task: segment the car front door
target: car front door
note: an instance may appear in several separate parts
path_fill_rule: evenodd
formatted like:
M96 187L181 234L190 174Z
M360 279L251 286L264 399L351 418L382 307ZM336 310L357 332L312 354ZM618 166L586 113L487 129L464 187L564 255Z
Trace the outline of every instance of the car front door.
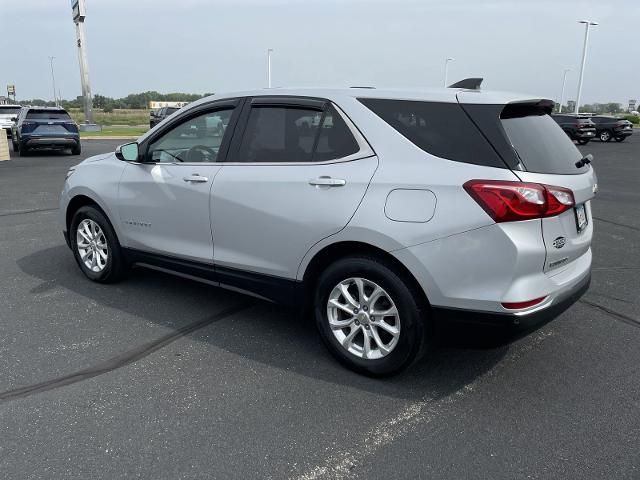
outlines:
M341 230L354 214L379 163L371 148L344 114L328 101L318 99L271 97L254 97L245 103L228 157L214 182L211 206L215 269L221 283L255 291L257 285L245 282L263 282L265 276L295 279L302 258L315 243Z
M127 248L152 254L173 257L211 264L213 260L213 246L210 219L210 193L213 182L221 167L220 160L225 156L235 119L238 101L232 100L190 110L173 121L140 145L140 162L130 163L123 172L119 187L119 214Z

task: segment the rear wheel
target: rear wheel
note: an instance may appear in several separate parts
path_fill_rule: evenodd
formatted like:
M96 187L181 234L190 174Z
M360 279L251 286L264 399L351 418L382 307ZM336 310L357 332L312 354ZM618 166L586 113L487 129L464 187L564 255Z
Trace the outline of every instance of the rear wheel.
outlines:
M76 146L72 147L71 152L72 155L80 155L81 153L81 145L78 141L78 143Z
M615 137L615 141L617 142L621 142L625 140L627 138L623 136L621 137Z
M103 213L93 206L86 206L81 208L74 214L68 234L75 258L83 273L91 280L102 283L111 283L116 282L123 278L127 270L127 264L115 233L111 225Z
M415 360L424 340L424 326L419 303L407 279L395 272L390 265L371 257L349 257L340 260L329 266L319 278L315 288L314 311L317 327L324 342L333 355L344 365L358 372L375 376L391 375L405 368Z
M601 130L599 137L602 142L608 142L611 140L612 136L611 132L608 130L603 130L602 132Z
M18 145L18 151L17 149L18 154L20 157L24 157L28 155L28 148L24 145L23 145L18 142L17 147Z
M579 139L578 138L577 143L581 145L585 145L589 143L590 139Z

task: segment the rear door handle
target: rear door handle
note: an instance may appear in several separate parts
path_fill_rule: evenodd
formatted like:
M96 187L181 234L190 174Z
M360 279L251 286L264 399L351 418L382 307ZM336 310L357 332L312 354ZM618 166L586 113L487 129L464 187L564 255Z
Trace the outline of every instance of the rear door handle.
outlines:
M201 183L208 182L208 178L206 177L201 176L198 174L194 174L192 175L187 177L183 177L184 182L188 182Z
M321 176L314 179L309 180L309 184L313 186L322 186L337 187L346 185L346 180L342 179L334 178L327 176Z

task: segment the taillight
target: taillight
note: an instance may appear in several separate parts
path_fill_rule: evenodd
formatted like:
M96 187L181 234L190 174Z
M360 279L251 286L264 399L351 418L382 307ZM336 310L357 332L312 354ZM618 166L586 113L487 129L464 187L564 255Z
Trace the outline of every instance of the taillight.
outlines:
M470 180L462 186L476 202L498 223L548 217L557 215L573 207L575 203L573 192L566 188L535 183L507 181L483 180Z

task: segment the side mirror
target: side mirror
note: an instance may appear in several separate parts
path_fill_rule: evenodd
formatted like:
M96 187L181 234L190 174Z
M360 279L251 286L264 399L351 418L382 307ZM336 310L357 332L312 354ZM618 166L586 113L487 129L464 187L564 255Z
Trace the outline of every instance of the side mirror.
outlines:
M11 121L14 122L18 121L17 120L17 117L11 117Z
M138 161L139 153L139 147L137 142L130 143L118 146L115 151L115 156L119 159L125 161Z

